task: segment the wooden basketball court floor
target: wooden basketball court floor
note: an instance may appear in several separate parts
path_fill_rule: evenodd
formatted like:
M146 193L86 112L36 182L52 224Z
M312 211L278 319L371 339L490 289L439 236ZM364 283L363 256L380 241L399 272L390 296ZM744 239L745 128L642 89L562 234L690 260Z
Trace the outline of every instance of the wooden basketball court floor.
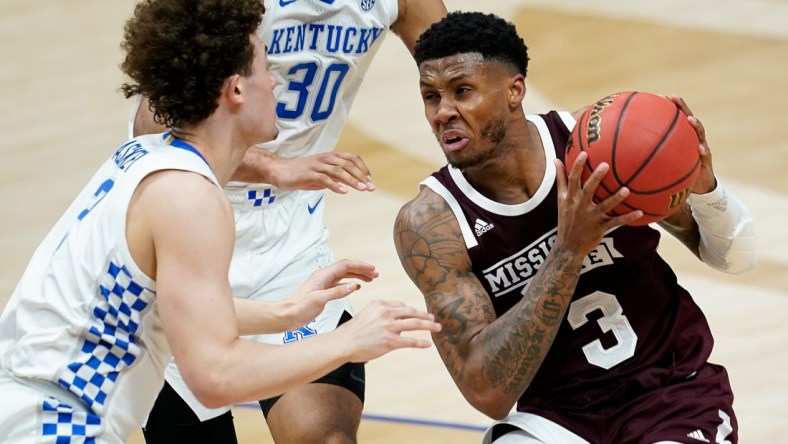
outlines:
M788 131L781 117L788 99L788 3L784 0L665 0L658 2L511 0L445 0L449 10L479 9L500 14L516 23L531 51L525 108L529 112L579 108L611 92L633 89L682 95L705 124L717 174L748 205L756 217L760 241L760 263L754 271L734 277L715 272L699 263L670 237L665 237L660 249L706 313L718 342L712 360L728 366L735 392L742 443L788 442L788 371L788 232L785 221L788 216ZM5 304L35 247L95 169L125 138L129 105L116 89L124 79L119 71L121 28L135 1L4 0L0 4L0 276L0 308ZM396 37L388 37L363 85L339 149L361 153L372 168L378 191L329 197L328 223L336 256L367 260L376 264L382 276L352 298L357 309L373 298L397 298L423 308L423 300L399 266L391 240L393 218L400 205L416 194L418 181L443 163L442 155L422 115L415 66ZM434 350L396 351L368 365L368 397L358 440L367 443L476 443L489 420L466 405ZM234 409L241 443L270 442L260 412L240 405ZM142 443L140 433L130 442Z

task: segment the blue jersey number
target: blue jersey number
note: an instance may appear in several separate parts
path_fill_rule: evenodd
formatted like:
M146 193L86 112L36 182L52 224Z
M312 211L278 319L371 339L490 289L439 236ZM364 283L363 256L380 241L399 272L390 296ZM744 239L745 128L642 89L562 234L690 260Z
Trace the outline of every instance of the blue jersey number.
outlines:
M91 203L78 215L77 219L82 220L97 204L101 202L114 185L114 181L112 179L108 179L101 184L94 194Z
M316 62L308 62L295 65L288 71L289 81L287 85L287 91L295 94L294 100L289 103L279 102L276 109L278 118L289 119L297 119L304 113L309 98L310 88L313 84L318 71L318 66ZM327 67L322 74L319 87L316 92L316 97L310 113L311 121L316 122L327 119L333 111L340 87L349 69L348 65L344 63L335 63Z
M107 194L114 186L114 182L112 179L108 179L102 183L95 192L91 199L90 203L78 214L77 219L79 222L85 217L105 198ZM56 252L60 247L68 236L69 232L66 233L55 249Z

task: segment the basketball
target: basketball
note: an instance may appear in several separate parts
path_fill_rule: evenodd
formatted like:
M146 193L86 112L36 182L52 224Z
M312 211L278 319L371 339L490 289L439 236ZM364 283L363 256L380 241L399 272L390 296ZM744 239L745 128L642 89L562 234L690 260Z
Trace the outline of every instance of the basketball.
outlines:
M601 202L624 186L628 187L631 193L625 200L611 211L610 215L620 215L635 210L642 210L645 215L629 225L643 225L660 220L670 215L685 201L700 170L699 140L694 129L687 120L687 116L667 97L644 92L628 91L604 97L586 110L576 125L568 142L565 163L569 170L580 152L585 151L589 154L582 175L582 181L586 181L596 167L602 162L608 163L610 168L595 192L594 202Z

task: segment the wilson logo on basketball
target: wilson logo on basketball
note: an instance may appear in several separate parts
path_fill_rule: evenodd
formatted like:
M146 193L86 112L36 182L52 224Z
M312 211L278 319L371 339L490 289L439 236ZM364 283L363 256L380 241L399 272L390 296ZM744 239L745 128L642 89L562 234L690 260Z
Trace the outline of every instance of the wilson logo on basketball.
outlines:
M588 157L582 170L581 179L586 182L596 168L604 162L609 166L609 172L603 176L594 193L594 202L603 202L623 187L627 187L629 191L627 198L608 213L612 216L622 215L637 210L643 211L643 216L628 224L637 226L659 221L676 211L686 199L700 171L699 137L696 131L689 121L687 116L677 104L664 96L645 92L625 91L601 99L588 108L582 115L571 134L572 143L567 145L565 164L571 167L581 152L586 152Z
M691 188L688 187L684 189L670 195L670 199L669 208L672 209L680 205L684 202L691 192Z
M605 97L594 104L588 120L586 130L587 136L587 140L589 144L596 141L600 138L601 117L600 113L604 108L612 103L614 98L619 95L618 93Z

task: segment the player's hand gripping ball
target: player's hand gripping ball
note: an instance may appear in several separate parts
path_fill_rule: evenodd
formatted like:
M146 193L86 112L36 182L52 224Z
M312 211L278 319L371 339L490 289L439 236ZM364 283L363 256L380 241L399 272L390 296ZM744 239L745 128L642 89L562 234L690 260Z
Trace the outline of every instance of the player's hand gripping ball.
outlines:
M645 215L629 225L643 225L663 219L673 213L688 197L700 170L699 139L694 129L689 123L685 114L671 101L663 96L642 92L627 91L611 95L598 101L584 113L576 125L568 142L565 163L570 168L580 151L588 152L588 158L582 174L582 181L586 181L596 167L602 162L606 162L611 166L594 195L595 202L601 202L625 185L631 192L625 201L613 209L611 214L620 215L635 210L642 210Z

